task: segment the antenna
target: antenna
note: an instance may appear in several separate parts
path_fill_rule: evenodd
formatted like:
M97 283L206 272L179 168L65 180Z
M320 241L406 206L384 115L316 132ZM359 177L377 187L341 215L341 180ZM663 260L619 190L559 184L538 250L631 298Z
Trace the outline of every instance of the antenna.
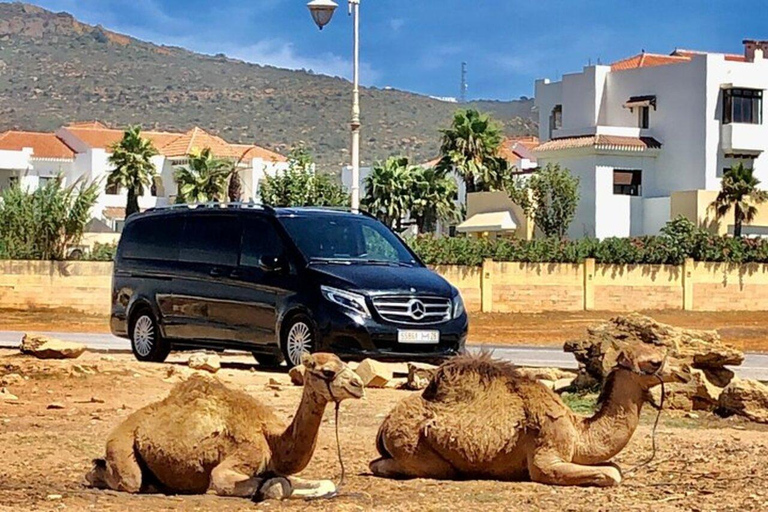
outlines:
M461 66L461 74L460 97L460 103L466 103L467 99L467 92L468 88L467 81L467 63L462 61Z

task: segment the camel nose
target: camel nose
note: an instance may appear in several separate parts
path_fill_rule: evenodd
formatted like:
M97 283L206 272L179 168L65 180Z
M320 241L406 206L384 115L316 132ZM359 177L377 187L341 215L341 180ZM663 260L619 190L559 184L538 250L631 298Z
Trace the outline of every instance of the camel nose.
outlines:
M641 363L640 367L643 372L647 374L654 374L658 372L661 368L664 362L660 360L652 360L650 361L645 361Z

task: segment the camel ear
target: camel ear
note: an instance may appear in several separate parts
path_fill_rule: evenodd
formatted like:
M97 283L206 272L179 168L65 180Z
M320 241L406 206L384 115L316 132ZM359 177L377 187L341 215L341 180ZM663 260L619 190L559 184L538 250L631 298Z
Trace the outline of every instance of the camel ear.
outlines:
M624 350L623 350L618 353L616 361L617 366L630 370L634 370L634 365L631 359Z
M301 357L301 364L307 369L311 370L315 368L316 364L316 362L312 355L306 352L304 352Z

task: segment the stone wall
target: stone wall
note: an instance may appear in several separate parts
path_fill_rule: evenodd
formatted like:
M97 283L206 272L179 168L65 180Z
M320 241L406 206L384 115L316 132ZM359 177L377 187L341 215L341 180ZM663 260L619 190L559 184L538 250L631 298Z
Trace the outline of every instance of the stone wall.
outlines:
M684 265L600 265L591 260L578 264L499 262L487 260L482 267L438 266L433 268L460 290L469 311L502 312L523 312L601 310L617 311L679 309L706 311L740 310L747 311L768 310L768 264L749 264L741 265L687 261ZM0 261L0 308L19 309L47 309L64 308L102 315L109 314L112 264L107 262L80 262Z

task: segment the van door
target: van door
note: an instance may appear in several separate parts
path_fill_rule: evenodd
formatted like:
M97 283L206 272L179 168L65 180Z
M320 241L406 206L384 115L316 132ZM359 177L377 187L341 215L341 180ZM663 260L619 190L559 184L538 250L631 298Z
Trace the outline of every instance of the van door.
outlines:
M203 213L191 212L187 216L183 233L179 245L179 278L175 284L172 299L173 314L178 323L176 337L180 339L230 341L237 340L236 322L239 315L238 302L231 297L233 280L236 275L241 233L239 216L234 212L217 212Z
M243 303L247 308L248 330L252 334L251 343L274 346L277 339L276 326L281 302L296 289L296 278L295 267L288 256L284 242L275 225L275 220L269 217L251 214L243 216L243 228L241 250L238 270L240 285L246 298ZM273 268L276 262L282 268L278 270Z

